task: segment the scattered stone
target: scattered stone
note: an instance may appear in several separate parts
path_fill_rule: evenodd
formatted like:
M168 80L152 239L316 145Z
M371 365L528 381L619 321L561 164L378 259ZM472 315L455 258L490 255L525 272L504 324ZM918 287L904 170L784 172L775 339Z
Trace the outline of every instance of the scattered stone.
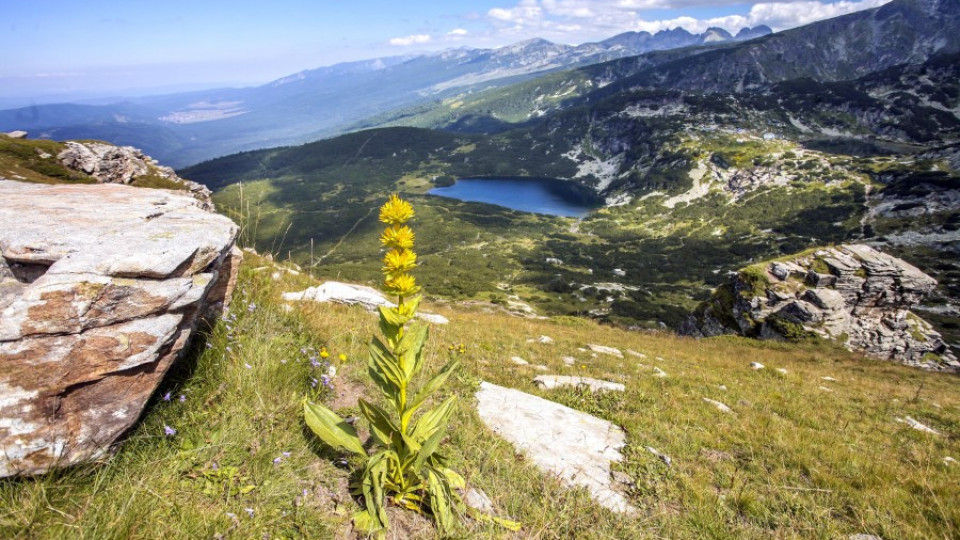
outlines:
M6 136L13 139L22 139L27 137L28 132L20 130L17 130L5 133Z
M953 465L958 462L957 461L957 460L950 456L947 456L943 458L943 460L945 465Z
M588 348L592 351L596 353L604 354L614 356L618 358L624 358L623 353L617 348L600 345L592 344L588 344Z
M848 540L885 540L878 536L869 534L855 534L848 537Z
M527 361L521 357L517 356L512 356L510 359L511 362L517 365L524 366L529 365L529 362Z
M660 378L665 378L668 376L662 369L658 367L654 367L654 376Z
M832 382L837 382L837 379L834 378L829 376L823 376L825 377L821 377L821 380Z
M751 369L756 370L760 370L765 368L765 367L762 363L756 362L751 362L749 366Z
M823 386L819 386L818 388L823 391L828 392L833 392L833 390L827 387Z
M565 365L570 366L574 365L577 361L576 358L569 356L563 356L561 359Z
M659 459L669 467L672 465L672 459L667 455L660 452L656 449L650 446L646 446L645 449Z
M545 389L552 389L562 387L571 386L579 388L589 388L592 392L611 391L625 392L625 384L585 377L554 375L542 375L534 378L534 383Z
M621 471L612 471L611 476L614 481L626 487L635 487L635 482L632 477L625 473Z
M550 344L554 343L554 340L550 337L545 335L541 335L538 339L539 343L544 344Z
M715 406L719 411L726 413L734 413L734 411L726 405L724 403L704 397L702 399L706 402L711 404Z
M656 356L655 359L655 360L660 361L665 361L665 359L664 358L660 356Z
M530 367L538 371L549 371L549 368L545 365L539 364L535 364Z
M647 355L644 354L627 348L626 353L632 356L642 359L646 359Z
M716 294L697 309L679 328L681 334L705 337L731 333L781 340L805 334L831 340L841 340L848 349L862 351L869 355L931 370L956 371L960 366L955 355L932 326L911 311L936 287L937 281L908 263L862 244L849 244L796 255L792 261L754 265L734 274L731 284L733 303Z
M395 307L396 305L388 300L378 291L371 287L332 281L328 281L318 286L309 288L303 291L283 293L282 298L286 301L310 301L322 303L327 302L332 302L350 305L359 305L370 311L375 311L379 306ZM433 324L448 324L449 320L441 315L422 312L417 312L417 318Z
M722 385L718 385L718 389L723 390L721 391L726 391L729 389L726 386L721 384Z
M623 457L619 450L626 442L624 430L610 422L520 391L482 382L477 393L478 414L487 427L509 441L537 467L548 474L556 476L569 487L585 487L597 503L613 511L630 514L637 512L623 495L613 489L610 464L621 461Z
M98 459L108 454L114 442L133 425L163 377L187 345L201 320L213 321L231 296L242 255L234 246L238 230L229 218L204 210L202 203L186 193L112 185L44 185L0 180L0 477L43 473L50 469Z
M910 416L906 416L905 418L896 418L896 422L905 423L912 428L916 430L935 435L941 435L941 433L934 429L921 423Z
M776 371L784 375L788 373L788 370L784 368L776 368Z
M493 515L495 511L492 501L489 498L482 490L475 488L470 488L466 493L464 497L464 503L468 506L484 514Z

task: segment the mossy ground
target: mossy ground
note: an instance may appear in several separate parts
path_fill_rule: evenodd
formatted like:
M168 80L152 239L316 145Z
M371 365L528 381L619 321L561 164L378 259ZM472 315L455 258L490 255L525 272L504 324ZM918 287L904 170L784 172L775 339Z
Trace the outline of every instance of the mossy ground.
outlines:
M494 526L467 523L456 538L839 538L867 532L885 538L954 538L960 535L960 511L955 504L960 466L944 462L946 456L960 457L960 400L955 378L868 359L826 345L765 343L736 338L692 340L654 332L628 332L580 318L521 319L482 307L428 301L426 309L449 316L451 324L431 327L426 373L437 369L453 354L461 357L464 367L447 390L463 397L444 450L471 484L486 491L499 511L525 523L516 535ZM248 255L230 314L208 331L170 376L116 454L100 463L35 478L0 481L0 538L349 538L348 516L357 506L345 491L351 463L319 445L302 423L300 402L313 395L349 415L351 394L380 399L366 375L365 346L376 326L376 317L360 308L300 304L285 312L278 295L314 284L308 276L280 273L267 261ZM635 518L614 515L594 505L584 492L568 490L537 470L508 444L483 427L475 412L472 395L479 380L515 387L609 419L627 429L625 460L617 467L636 482L628 494L641 513ZM519 356L561 374L581 374L625 383L626 393L607 395L568 391L551 394L532 385L533 369L511 365L510 356ZM325 346L338 371L331 393L310 386L322 367L311 367L310 356ZM433 538L433 528L406 513L394 512L395 538ZM631 349L647 356L618 358L583 351L588 342ZM942 437L919 432L894 419L909 415L942 432ZM728 404L736 413L724 414L702 400L705 396ZM648 445L673 458L670 468L644 448ZM564 366L561 356L577 357L576 365ZM765 370L750 370L751 360L766 364ZM542 334L554 338L552 345L535 341ZM654 377L654 366L666 371L667 378ZM164 435L164 425L176 429L176 435Z

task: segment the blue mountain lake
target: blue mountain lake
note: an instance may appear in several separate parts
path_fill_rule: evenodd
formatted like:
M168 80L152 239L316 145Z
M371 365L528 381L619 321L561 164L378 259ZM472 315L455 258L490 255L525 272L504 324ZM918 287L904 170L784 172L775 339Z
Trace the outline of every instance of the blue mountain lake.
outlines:
M584 217L591 211L601 206L600 202L583 187L568 181L538 178L464 178L456 181L452 186L432 188L428 194L452 198L467 202L479 202L497 205L520 211L567 217Z

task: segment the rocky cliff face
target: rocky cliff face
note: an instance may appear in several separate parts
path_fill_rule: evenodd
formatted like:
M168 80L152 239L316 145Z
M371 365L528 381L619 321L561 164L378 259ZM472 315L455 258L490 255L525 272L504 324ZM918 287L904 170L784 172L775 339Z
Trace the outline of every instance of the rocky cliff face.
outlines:
M128 146L117 146L100 142L89 142L67 141L64 144L66 148L56 156L63 165L74 170L90 175L102 183L131 184L137 182L143 183L152 182L148 187L171 187L188 191L202 203L203 209L212 211L211 192L206 186L179 177L172 168L160 165L154 160L136 148Z
M238 229L228 218L203 210L203 203L188 195L165 190L137 189L121 185L42 185L0 180L0 429L0 477L43 472L51 468L99 458L136 421L159 382L186 345L202 316L212 316L230 297L240 257L234 245Z
M681 328L681 333L698 336L713 336L728 333L771 339L793 339L813 335L840 342L852 350L859 350L873 356L934 370L957 370L960 365L933 327L909 310L936 287L936 281L908 263L864 245L853 244L816 250L781 261L757 264L738 272L729 284L719 288Z

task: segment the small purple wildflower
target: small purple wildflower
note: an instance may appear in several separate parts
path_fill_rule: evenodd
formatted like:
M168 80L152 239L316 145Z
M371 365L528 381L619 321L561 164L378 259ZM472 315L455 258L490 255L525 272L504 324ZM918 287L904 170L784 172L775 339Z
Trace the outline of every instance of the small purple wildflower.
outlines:
M179 399L180 402L185 402L187 398L186 397L184 394L180 394L178 399Z
M282 461L282 457L277 457L273 460L273 464L276 465L280 464Z
M250 303L247 308L247 309L249 313L253 313L256 309L257 307L255 303Z
M244 510L247 512L248 516L252 518L254 515L254 509L250 508L245 508Z
M321 380L324 387L330 388L331 386L331 380L329 376L325 375L321 375Z
M232 348L229 346L228 346L224 349L228 352L232 352Z
M213 348L213 346L212 342L207 341L206 344L206 348L211 349L209 348Z
M310 385L312 388L316 388L318 384L319 381L315 378L311 378L311 382Z
M282 456L285 457L290 457L292 455L291 452L282 452Z
M245 362L244 367L247 369L252 369L252 366L250 364L246 363Z
M322 365L315 357L311 357L310 359L310 363L312 367L317 368L321 366Z
M177 431L173 428L165 424L164 427L164 432L166 436L172 436L176 435Z
M162 400L165 401L170 401L171 399L171 392L168 392L162 396Z

